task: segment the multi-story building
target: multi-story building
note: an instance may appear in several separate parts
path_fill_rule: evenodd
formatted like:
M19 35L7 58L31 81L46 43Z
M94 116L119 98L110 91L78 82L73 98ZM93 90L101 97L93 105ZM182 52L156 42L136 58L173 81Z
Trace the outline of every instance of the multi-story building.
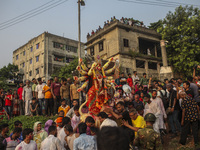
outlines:
M31 80L32 78L36 78L40 77L44 80L45 80L49 79L54 72L59 68L63 66L71 61L76 57L78 57L78 41L73 40L63 37L51 34L47 32L45 32L32 39L22 46L17 49L13 52L13 64L18 65L20 75L21 74L23 74L23 80L27 79ZM84 48L84 44L82 42L81 45L81 56L83 57L85 54Z
M118 21L114 21L97 32L87 37L86 49L88 54L95 57L98 55L103 59L106 60L112 57L119 59L121 71L128 73L132 73L132 71L137 71L139 76L142 76L142 73L147 73L148 76L159 77L160 67L162 64L161 48L160 45L161 35L155 31L148 28L142 26L132 25L132 26L122 23Z

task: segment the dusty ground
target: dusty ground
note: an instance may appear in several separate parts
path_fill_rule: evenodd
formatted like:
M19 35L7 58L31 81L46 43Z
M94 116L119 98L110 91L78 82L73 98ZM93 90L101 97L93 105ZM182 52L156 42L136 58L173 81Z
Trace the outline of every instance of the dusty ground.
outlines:
M180 136L179 134L177 137L173 138L169 137L171 136L171 134L167 134L164 138L164 141L163 150L200 150L200 147L196 148L195 149L193 137L194 136L190 135L188 136L186 145L182 146L184 145L179 144Z

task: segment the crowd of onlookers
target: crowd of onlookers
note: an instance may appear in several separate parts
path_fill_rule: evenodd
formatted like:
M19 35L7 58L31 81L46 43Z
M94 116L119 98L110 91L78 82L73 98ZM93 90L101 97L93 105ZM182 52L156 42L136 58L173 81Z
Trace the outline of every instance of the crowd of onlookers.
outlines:
M10 118L14 116L24 115L29 116L43 115L50 116L58 114L58 113L63 110L66 114L72 106L73 100L77 101L78 104L79 102L79 94L77 91L78 87L77 80L72 83L70 78L66 79L62 77L61 82L60 84L59 79L60 78L56 77L54 79L50 79L46 82L48 83L43 82L41 78L36 79L32 79L32 85L29 80L26 80L26 83L21 82L19 83L19 87L18 89L13 91L11 90L3 91L5 90L1 89L0 106L0 113L4 113Z
M92 30L90 35L90 33L87 34L87 38L88 38L96 33L97 33L101 30L105 27L110 25L112 23L116 21L118 21L124 24L132 26L134 25L139 26L145 27L143 21L135 20L132 18L125 18L123 17L119 20L114 17L116 16L112 16L110 20L104 21L104 26L103 28L100 26L95 30L97 31Z
M139 78L135 70L132 75L128 73L128 76L121 72L119 78L115 79L115 90L114 94L110 94L111 98L100 113L96 117L92 114L88 115L85 120L81 120L79 112L79 95L77 92L78 85L75 80L72 84L70 79L62 79L61 84L56 76L54 80L48 80L46 84L42 82L40 78L32 80L33 86L27 79L25 87L21 82L19 89L12 94L9 90L5 95L2 89L2 95L6 112L1 105L0 113L7 112L8 116L15 116L25 112L25 115L51 115L58 114L57 120L48 120L44 125L40 122L35 122L33 129L22 129L23 124L17 120L15 123L15 128L12 133L8 137L8 124L4 124L0 126L1 131L0 136L0 149L14 149L19 150L24 149L37 150L35 149L48 150L60 149L81 150L109 150L148 149L162 149L162 145L166 142L164 137L169 134L170 138L180 137L179 144L185 145L189 134L193 135L195 147L199 145L198 132L200 126L199 121L199 110L200 100L199 96L200 80L200 76L188 76L184 81L180 78L165 79L164 82L157 80L153 80L152 77L147 78L147 74L143 72L143 76ZM20 101L18 114L15 111L15 100L18 95ZM87 113L88 111L87 107L83 107L82 110Z

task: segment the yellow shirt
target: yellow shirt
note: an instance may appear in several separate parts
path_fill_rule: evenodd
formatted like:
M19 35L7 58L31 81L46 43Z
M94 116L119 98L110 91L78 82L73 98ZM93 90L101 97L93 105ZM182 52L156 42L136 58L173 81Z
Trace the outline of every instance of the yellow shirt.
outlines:
M133 127L141 128L145 128L146 127L146 123L143 117L139 115L138 116L136 120L132 120ZM135 137L137 134L137 132L135 132Z
M53 97L52 96L51 91L47 91L46 93L45 91L45 99L49 99ZM50 87L47 85L46 84L43 88L44 91L48 90Z
M58 114L62 109L64 112L64 117L65 117L67 113L70 109L70 108L67 104L66 107L64 107L61 105L58 110Z

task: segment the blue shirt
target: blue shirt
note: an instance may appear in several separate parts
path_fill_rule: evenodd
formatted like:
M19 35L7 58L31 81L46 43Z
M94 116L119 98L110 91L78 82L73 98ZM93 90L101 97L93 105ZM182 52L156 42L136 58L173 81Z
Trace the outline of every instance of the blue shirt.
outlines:
M82 134L77 138L74 140L73 146L73 150L97 150L97 146L96 141L94 136L86 135L86 133Z
M20 142L20 144L23 140L22 131L21 134L19 138L18 139ZM10 135L10 138L13 134L13 131Z

